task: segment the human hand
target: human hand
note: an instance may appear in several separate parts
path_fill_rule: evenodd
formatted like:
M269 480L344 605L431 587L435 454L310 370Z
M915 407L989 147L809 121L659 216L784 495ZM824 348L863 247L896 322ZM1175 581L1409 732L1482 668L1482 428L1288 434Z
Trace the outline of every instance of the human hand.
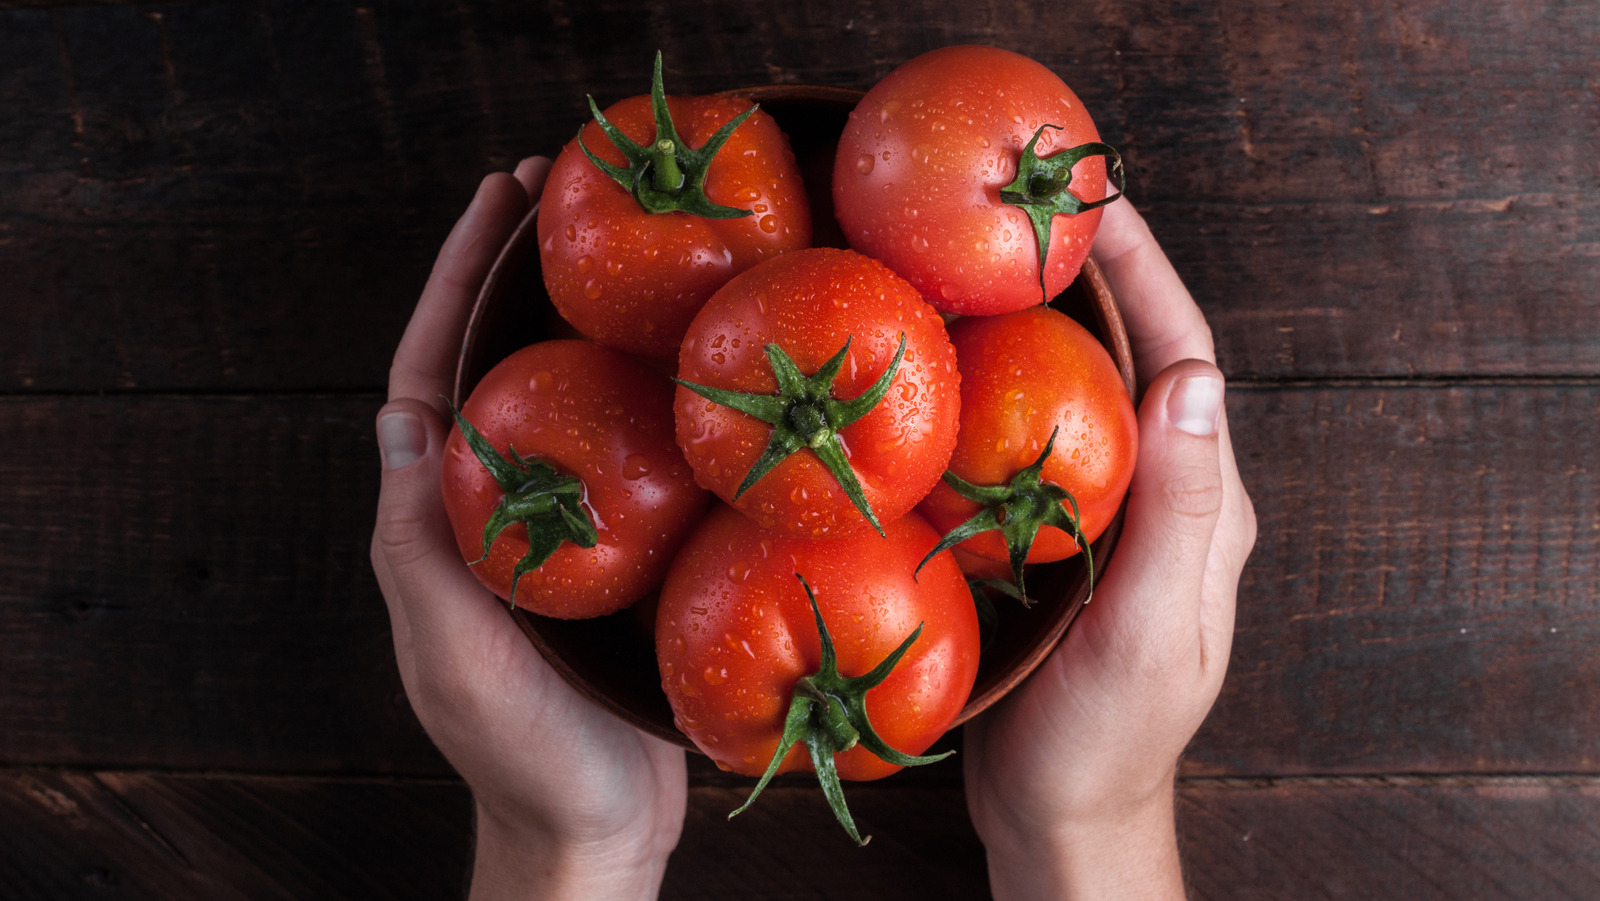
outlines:
M500 248L537 197L551 163L536 157L520 163L515 174L495 173L484 179L471 205L446 240L393 360L387 403L377 414L377 436L384 467L372 553L373 566L389 610L400 673L414 710L437 746L472 788L478 820L472 898L642 898L656 895L668 856L679 839L687 800L683 750L639 732L582 697L529 644L497 597L481 586L462 559L445 513L441 489L441 458L449 423L444 398L452 388L456 357L474 299Z
M1147 387L1139 409L1140 445L1120 544L1092 599L1056 651L997 708L966 726L964 763L969 810L987 850L995 898L1183 898L1173 819L1174 784L1179 756L1211 708L1220 689L1229 656L1239 575L1255 539L1255 515L1236 468L1222 403L1223 382L1205 319L1136 211L1125 201L1106 206L1095 248L1129 330L1139 382Z

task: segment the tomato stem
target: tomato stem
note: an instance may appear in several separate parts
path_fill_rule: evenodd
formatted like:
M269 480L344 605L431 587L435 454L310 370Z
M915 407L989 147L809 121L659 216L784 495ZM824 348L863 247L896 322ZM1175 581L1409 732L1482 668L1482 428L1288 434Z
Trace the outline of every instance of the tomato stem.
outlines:
M917 566L913 576L937 554L981 533L999 530L1004 538L1015 585L1014 595L1026 605L1031 605L1025 589L1023 566L1039 530L1047 524L1065 531L1083 553L1091 595L1095 579L1093 555L1082 529L1079 507L1073 495L1063 487L1042 480L1042 468L1051 455L1059 430L1057 425L1039 457L1032 464L1017 472L1006 485L981 486L970 483L948 470L942 480L961 496L983 506L980 511L942 537Z
M841 401L833 396L832 388L850 348L851 338L815 373L806 377L778 343L767 344L765 350L779 387L778 395L761 395L718 388L674 378L674 382L714 402L748 414L773 426L768 444L736 490L735 501L788 456L803 447L809 448L830 472L856 508L880 535L885 534L846 455L838 433L866 415L884 398L906 352L906 335L902 333L893 359L872 386L852 401Z
M514 567L509 602L514 608L517 585L523 575L539 568L563 543L570 542L584 548L593 548L598 542L598 532L583 502L585 487L578 477L560 472L536 457L522 457L511 447L504 456L450 403L451 412L468 446L505 494L485 524L482 540L482 556L468 565L477 565L487 559L494 543L505 529L515 523L525 524L529 549Z
M846 804L833 756L859 744L884 761L900 766L923 765L941 760L955 752L923 756L907 755L889 746L876 732L865 713L865 693L883 682L922 632L922 624L868 674L848 678L838 672L836 651L811 588L802 575L796 572L814 615L821 647L819 670L797 681L778 745L768 766L745 802L729 814L730 819L749 808L775 775L790 749L801 742L805 745L827 801L840 824L858 845L864 845L871 839L860 835Z
M1036 154L1036 146L1045 129L1062 130L1060 126L1047 123L1041 126L1021 152L1015 179L1000 190L1001 201L1020 208L1029 218L1034 230L1038 252L1038 268L1042 302L1049 300L1044 277L1054 216L1059 214L1074 215L1106 205L1123 196L1125 174L1120 155L1112 146L1098 142L1090 142L1067 149L1042 159ZM1118 193L1096 201L1084 201L1071 192L1072 169L1080 160L1092 156L1105 156L1108 162L1108 173L1115 181Z
M716 204L705 194L704 183L712 161L734 131L758 109L754 105L722 126L698 149L690 148L677 132L667 105L662 76L662 54L658 51L655 58L650 97L657 132L648 146L636 143L605 117L591 95L587 99L596 124L627 161L627 166L618 166L602 159L583 144L581 130L576 143L590 162L632 195L647 213L682 212L710 219L730 219L752 215L752 211Z

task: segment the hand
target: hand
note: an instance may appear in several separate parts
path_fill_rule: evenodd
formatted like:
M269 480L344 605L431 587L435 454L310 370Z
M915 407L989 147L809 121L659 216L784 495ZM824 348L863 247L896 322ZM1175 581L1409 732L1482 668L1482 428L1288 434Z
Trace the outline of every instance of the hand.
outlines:
M1173 799L1178 757L1209 711L1220 689L1229 656L1239 575L1255 539L1255 516L1236 469L1223 408L1223 380L1204 318L1136 211L1125 201L1106 206L1095 251L1118 300L1128 328L1144 397L1139 409L1140 445L1120 544L1093 597L1059 647L1016 692L966 728L964 760L969 809L988 853L995 898L1184 898L1173 824Z
M384 470L371 559L390 614L398 664L410 702L435 743L473 789L477 815L477 839L472 898L642 898L656 895L668 856L680 836L686 801L686 771L682 750L643 734L578 695L526 640L499 599L481 586L464 562L447 521L441 493L441 454L448 432L445 403L471 304L499 249L538 195L550 163L537 157L521 162L515 174L490 174L443 246L391 366L388 401L377 416L377 434Z

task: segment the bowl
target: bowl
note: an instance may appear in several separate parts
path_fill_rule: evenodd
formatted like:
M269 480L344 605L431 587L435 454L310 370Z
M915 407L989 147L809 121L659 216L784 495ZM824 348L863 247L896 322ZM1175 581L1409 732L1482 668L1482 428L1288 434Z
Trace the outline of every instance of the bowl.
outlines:
M557 620L518 609L510 611L521 630L543 655L579 692L649 734L693 750L693 745L673 724L673 715L661 687L649 625L633 610L589 620ZM548 338L577 336L555 311L542 284L535 226L538 209L535 204L502 248L478 295L463 338L452 400L459 407L490 367L525 345ZM1024 680L1057 645L1087 601L1091 591L1081 556L1029 568L1028 583L1036 602L1029 608L1010 602L997 604L998 619L981 661L974 688L955 724L962 723L993 705ZM815 243L845 246L832 213L830 183L834 149L850 112L862 95L859 91L824 86L772 85L723 92L759 103L787 132L812 196ZM1131 347L1109 285L1092 254L1075 282L1051 304L1085 325L1110 352L1131 395L1135 389ZM1121 532L1121 513L1091 547L1097 572L1103 572Z

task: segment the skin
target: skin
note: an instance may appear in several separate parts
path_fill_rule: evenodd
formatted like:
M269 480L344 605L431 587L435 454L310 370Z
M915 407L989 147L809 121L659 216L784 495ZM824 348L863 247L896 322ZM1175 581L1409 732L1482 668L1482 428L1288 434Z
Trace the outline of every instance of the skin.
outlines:
M993 894L996 899L1182 899L1183 882L1172 815L1177 758L1215 701L1228 660L1239 575L1255 539L1255 516L1237 471L1224 413L1199 401L1221 388L1209 328L1134 208L1120 201L1107 207L1096 247L1129 326L1142 386L1140 456L1119 551L1090 604L1064 642L1027 683L965 729L966 792L974 824L987 849ZM509 175L492 174L444 247L390 370L390 402L379 412L377 437L384 468L371 560L390 613L400 674L420 721L473 790L478 824L472 898L633 899L654 897L686 812L683 752L639 733L575 694L522 637L496 598L476 582L454 544L439 491L439 468L447 429L443 405L472 297L542 179L544 162L530 159Z
M1185 894L1172 818L1178 757L1211 708L1222 684L1231 644L1238 582L1256 534L1255 515L1238 473L1225 418L1220 408L1222 376L1215 366L1211 334L1202 315L1137 212L1126 201L1109 205L1096 243L1097 256L1118 297L1132 340L1143 399L1139 409L1140 459L1130 488L1128 514L1116 555L1090 604L1059 647L1022 687L966 728L964 762L969 811L987 851L994 898L1181 899Z
M480 585L463 560L445 514L439 476L449 421L441 398L449 392L457 353L471 303L499 248L526 212L549 163L535 158L518 166L516 175L490 175L445 244L390 368L389 402L378 414L378 439L385 463L371 559L390 614L399 671L414 710L436 744L473 790L477 823L472 899L635 899L654 896L682 828L687 782L682 750L640 733L579 696L543 659L517 628L500 600Z

